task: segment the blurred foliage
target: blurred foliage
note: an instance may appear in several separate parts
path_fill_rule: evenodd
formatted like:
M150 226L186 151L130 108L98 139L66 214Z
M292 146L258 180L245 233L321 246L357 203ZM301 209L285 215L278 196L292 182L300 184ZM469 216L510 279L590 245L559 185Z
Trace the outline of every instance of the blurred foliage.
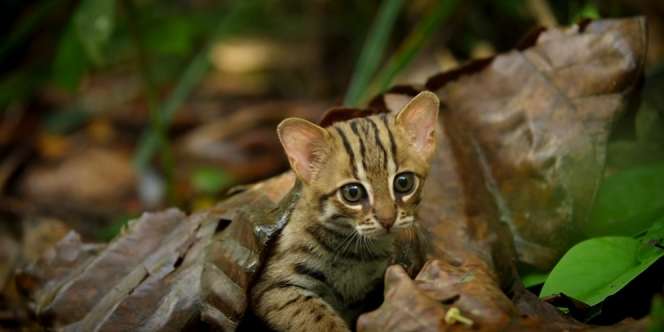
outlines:
M204 167L195 170L192 175L192 181L194 188L198 191L209 194L217 194L219 193L230 184L233 183L232 179L225 173L216 168L208 167Z
M118 0L80 1L52 0L48 1L8 2L2 4L10 30L0 48L3 86L14 87L15 91L6 90L0 104L3 108L11 102L28 98L51 81L74 92L83 77L95 71L124 65L136 59L135 47L141 47L150 61L149 75L159 83L177 81L186 63L202 50L201 46L219 38L215 32L220 21L243 1L222 1L218 2L196 1ZM237 18L234 28L228 27L230 35L261 35L273 38L303 39L352 36L349 42L332 46L345 48L344 52L332 51L336 55L343 54L346 62L358 59L345 102L349 105L365 91L375 73L380 72L375 83L382 91L400 70L406 67L417 51L449 29L457 34L450 41L451 52L461 58L467 57L478 42L489 41L499 52L513 47L519 36L538 22L529 11L529 0L480 1L459 5L457 1L416 1L405 4L396 0L355 3L351 1L308 3L304 1L281 2L268 0L254 0L254 8ZM549 1L550 10L560 24L567 24L586 17L630 15L636 11L619 1ZM47 32L58 45L39 54L39 62L26 42L56 22L61 22L61 29ZM139 45L132 43L131 24L140 32ZM45 56L52 59L50 74L44 73L43 62ZM333 26L324 26L322 30L309 28L317 25L316 21L337 23ZM347 68L341 71L343 84L351 77ZM464 14L462 21L452 16L457 11ZM136 15L127 15L130 7L135 7ZM417 23L412 30L407 28L410 22ZM394 51L394 55L388 59L383 56ZM359 47L366 36L365 48ZM338 95L340 91L332 91L329 95ZM23 84L9 84L18 80ZM23 94L18 89L28 89ZM451 17L451 24L445 21Z
M77 35L87 54L88 58L92 60L95 64L102 64L105 62L103 53L109 40L114 28L115 12L115 0L82 0L73 17L73 22Z
M117 216L108 226L100 228L95 237L101 241L110 241L122 231L128 225L130 221L139 217L138 215L131 215L127 214L125 215Z
M348 92L344 101L345 106L358 106L359 102L365 93L371 78L378 67L382 59L393 27L403 2L402 0L387 0L382 3L376 18L368 35L361 53L360 54Z
M532 272L528 273L524 273L521 279L524 285L524 287L529 288L537 286L543 284L546 280L548 276L548 273L536 272Z
M431 39L432 35L443 22L451 16L457 8L458 4L458 0L444 0L438 2L425 17L421 18L412 30L389 59L383 68L375 77L370 90L365 92L365 98L369 98L373 95L383 92L389 88L397 74L407 67L425 44L425 43Z

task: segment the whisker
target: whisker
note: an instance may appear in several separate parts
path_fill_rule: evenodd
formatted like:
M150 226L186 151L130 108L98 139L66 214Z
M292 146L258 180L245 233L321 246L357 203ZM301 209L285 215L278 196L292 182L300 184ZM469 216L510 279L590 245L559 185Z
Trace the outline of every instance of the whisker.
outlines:
M337 247L335 250L336 252L332 260L332 261L336 261L337 257L341 254L345 254L346 253L346 249L345 249L352 240L356 233L354 232L350 232L346 237Z

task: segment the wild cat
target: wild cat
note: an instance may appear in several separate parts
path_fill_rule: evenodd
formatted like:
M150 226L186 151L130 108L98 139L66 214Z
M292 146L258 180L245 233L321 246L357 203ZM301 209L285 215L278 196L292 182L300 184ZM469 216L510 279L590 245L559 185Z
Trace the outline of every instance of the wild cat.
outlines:
M278 126L278 134L301 191L290 218L275 241L272 251L250 294L253 312L273 329L279 331L349 331L358 314L358 306L372 289L381 284L384 273L394 253L394 243L397 233L412 230L416 222L416 211L435 147L439 101L435 94L422 91L395 115L383 113L336 123L324 128L302 119L288 118Z

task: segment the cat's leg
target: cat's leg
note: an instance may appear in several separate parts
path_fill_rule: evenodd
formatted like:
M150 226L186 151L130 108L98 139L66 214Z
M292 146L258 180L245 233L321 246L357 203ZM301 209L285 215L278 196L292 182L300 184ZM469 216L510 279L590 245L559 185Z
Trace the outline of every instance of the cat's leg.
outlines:
M310 331L321 332L325 331L334 332L346 332L350 331L346 323L335 311L332 307L316 294L306 289L293 285L277 285L267 288L258 294L254 294L254 311L271 327L278 331Z

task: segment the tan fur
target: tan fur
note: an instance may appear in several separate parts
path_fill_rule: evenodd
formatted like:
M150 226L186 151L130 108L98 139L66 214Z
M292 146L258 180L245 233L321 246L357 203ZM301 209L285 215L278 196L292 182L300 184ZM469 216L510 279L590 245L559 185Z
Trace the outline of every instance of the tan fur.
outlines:
M286 120L279 128L279 133L291 163L302 184L300 195L288 222L277 239L272 253L251 293L252 307L256 314L277 331L346 331L362 309L360 305L370 291L381 284L384 272L393 255L395 234L413 230L420 191L429 169L435 124L418 124L408 119L436 119L438 100L432 93L422 93L401 112L406 123L396 123L393 115L380 114L338 123L324 129L302 120ZM356 204L345 201L339 191L342 185L353 182L362 184L367 192L367 198ZM394 177L404 171L416 174L415 189L407 194L396 193L394 187ZM290 139L313 140L294 143L283 141L286 136Z

